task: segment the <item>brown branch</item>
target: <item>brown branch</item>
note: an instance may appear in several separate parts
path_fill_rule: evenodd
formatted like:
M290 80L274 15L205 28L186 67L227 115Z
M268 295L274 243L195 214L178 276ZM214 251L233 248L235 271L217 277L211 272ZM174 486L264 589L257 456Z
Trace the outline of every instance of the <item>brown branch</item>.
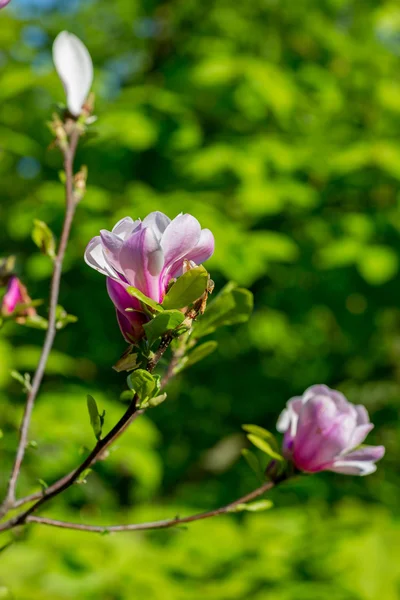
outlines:
M162 520L158 521L133 524L112 526L95 526L61 521L43 517L29 516L25 521L66 529L71 529L81 531L101 533L110 533L160 529L165 529L210 518L231 512L239 505L246 503L259 497L274 487L274 482L266 482L263 485L244 496L225 506L209 511L181 518L177 517L173 519Z
M42 381L49 355L53 345L56 333L56 316L63 262L69 238L76 205L73 188L73 164L80 133L79 128L75 127L71 135L70 144L64 149L64 166L66 178L65 188L66 194L66 208L64 222L58 250L54 263L53 273L51 282L48 326L39 362L27 398L19 435L19 441L15 459L9 481L5 500L0 510L0 518L14 504L16 487L27 444L30 421L35 401Z

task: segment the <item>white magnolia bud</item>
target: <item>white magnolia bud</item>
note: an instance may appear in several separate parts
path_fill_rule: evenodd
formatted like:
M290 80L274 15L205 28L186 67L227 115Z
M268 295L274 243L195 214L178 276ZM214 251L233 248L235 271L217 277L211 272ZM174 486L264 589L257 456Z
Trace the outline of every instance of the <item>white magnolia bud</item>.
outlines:
M56 38L53 45L53 59L55 67L64 87L67 99L67 107L71 114L78 117L82 111L82 108L88 96L93 80L93 66L91 57L86 47L78 37L68 32L62 31Z

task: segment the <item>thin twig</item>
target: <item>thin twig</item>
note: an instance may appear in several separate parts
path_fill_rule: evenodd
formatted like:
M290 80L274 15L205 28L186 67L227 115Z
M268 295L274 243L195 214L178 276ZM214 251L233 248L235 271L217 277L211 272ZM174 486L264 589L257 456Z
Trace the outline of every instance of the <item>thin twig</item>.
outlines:
M114 443L119 436L123 433L136 418L145 412L144 410L136 410L135 404L137 399L134 399L124 415L108 435L102 442L107 439L107 447L97 444L87 459L76 469L72 471L58 480L43 492L42 490L15 501L12 508L18 508L27 504L38 500L40 501L44 498L49 498L56 495L76 481L80 474L89 467L93 466L109 446ZM162 351L157 353L147 367L150 372L153 370L172 341L172 337L165 341ZM164 377L161 388L165 386L174 373L169 373L169 377ZM90 464L86 464L90 456Z
M54 261L53 273L51 282L48 326L39 362L33 379L31 388L27 398L19 435L19 442L15 459L7 490L6 497L0 511L0 516L4 515L10 507L14 505L16 487L27 444L30 421L34 405L43 377L50 352L52 348L56 332L56 316L63 262L68 242L76 205L73 189L73 163L80 134L77 126L72 133L69 145L64 151L64 166L66 178L65 188L66 192L66 209L63 227L57 255Z
M266 482L261 486L248 494L223 507L213 510L181 518L178 517L171 519L150 522L112 526L95 526L61 521L43 517L29 516L26 522L33 522L45 525L66 529L71 529L81 531L103 533L110 533L134 531L157 529L165 529L197 521L206 519L231 512L240 504L244 504L259 497L274 487L274 482Z

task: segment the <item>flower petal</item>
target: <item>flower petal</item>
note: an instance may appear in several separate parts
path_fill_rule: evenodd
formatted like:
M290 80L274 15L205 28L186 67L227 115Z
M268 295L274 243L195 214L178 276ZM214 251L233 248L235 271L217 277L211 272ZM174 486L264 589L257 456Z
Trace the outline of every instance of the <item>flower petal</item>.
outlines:
M158 240L160 240L167 226L171 223L171 219L163 213L159 211L155 211L146 216L143 222L143 226L151 228L155 234Z
M127 239L127 237L133 233L141 224L140 220L133 221L132 217L126 217L122 219L113 227L112 232L123 240Z
M53 45L53 58L56 69L66 91L68 110L75 116L79 116L82 110L83 105L86 100L92 84L93 76L93 66L91 57L86 47L78 37L68 32L62 31L56 38Z
M373 462L354 461L336 460L327 470L342 474L364 476L372 473L376 471L377 467Z
M118 276L111 264L108 261L104 254L100 236L95 236L89 243L85 251L84 257L85 261L89 266L103 274L118 280Z
M130 295L126 290L124 284L118 282L111 278L107 278L106 284L108 293L113 303L117 309L121 312L125 314L127 308L140 309L140 304L138 300ZM126 313L128 320L130 317L129 313Z
M351 439L349 443L349 449L355 448L364 442L365 439L369 432L374 428L373 424L369 423L364 425L358 425L355 429L352 435Z
M100 233L101 242L102 242L104 256L105 256L108 263L115 269L120 272L121 268L119 261L119 254L123 244L123 240L117 235L113 233L106 230L101 230Z
M385 452L385 447L381 445L382 446L365 446L351 452L346 455L342 458L341 456L340 460L359 461L373 461L375 462L379 460L384 456Z
M177 262L170 270L170 277L177 277L181 275L183 271L183 260L187 260L191 261L197 265L201 264L210 258L214 252L215 244L214 236L209 229L201 230L200 238L196 246L183 257L185 258Z
M164 254L164 269L171 268L172 271L176 263L183 260L188 254L192 250L196 247L200 239L201 231L201 227L198 221L192 216L188 214L179 215L168 225L163 234L161 240L161 244Z
M121 268L128 282L133 286L137 288L149 297L159 302L161 298L159 278L164 262L164 256L160 245L154 233L151 228L143 227L132 234L124 243L120 252L119 257Z
M370 421L368 412L364 405L355 405L354 407L356 411L357 415L357 425L364 425L369 423Z

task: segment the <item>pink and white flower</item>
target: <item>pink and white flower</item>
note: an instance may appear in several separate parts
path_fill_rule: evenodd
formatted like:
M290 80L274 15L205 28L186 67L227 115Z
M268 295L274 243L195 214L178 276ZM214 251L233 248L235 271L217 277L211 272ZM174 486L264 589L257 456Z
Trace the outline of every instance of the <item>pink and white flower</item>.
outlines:
M284 433L283 450L285 457L292 461L299 470L312 473L327 470L345 474L358 475L368 475L376 470L375 462L383 457L386 449L382 446L360 446L374 426L369 420L368 412L364 406L351 404L342 393L331 389L325 385L314 385L306 390L302 397L295 397L288 401L286 408L281 414L277 424L278 431Z
M210 258L214 250L214 237L210 230L202 229L196 218L188 214L180 214L172 220L162 213L157 211L149 214L143 221L139 219L135 221L129 217L124 218L115 225L112 231L102 230L99 235L91 240L85 252L85 260L87 264L107 277L107 289L110 297L116 308L118 321L122 334L129 343L135 342L143 336L143 324L149 319L141 309L140 303L126 291L127 287L132 286L138 289L144 294L158 303L162 302L170 280L183 274L185 260L192 261L198 265Z

